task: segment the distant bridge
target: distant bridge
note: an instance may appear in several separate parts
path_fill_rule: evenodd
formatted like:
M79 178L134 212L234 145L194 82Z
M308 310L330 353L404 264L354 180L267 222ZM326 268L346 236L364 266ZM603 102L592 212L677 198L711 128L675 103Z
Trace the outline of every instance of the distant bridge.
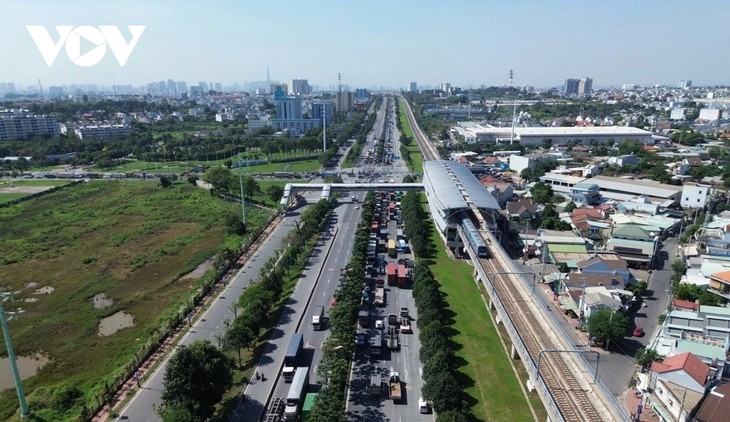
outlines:
M293 198L297 192L322 190L322 199L329 199L331 192L366 191L423 191L425 186L421 183L320 183L316 184L298 183L288 183L285 187L283 196L279 204L285 209L291 204Z

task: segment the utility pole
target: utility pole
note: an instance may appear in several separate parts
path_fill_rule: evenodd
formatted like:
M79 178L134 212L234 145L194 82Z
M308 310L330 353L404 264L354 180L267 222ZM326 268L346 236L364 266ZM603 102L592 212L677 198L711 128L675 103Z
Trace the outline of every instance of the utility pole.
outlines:
M26 402L25 395L16 360L10 334L9 328L7 323L6 314L3 307L3 302L10 299L11 295L10 293L0 292L0 323L2 329L10 363L16 390L20 407L21 416L24 420L30 417L30 411ZM17 312L8 312L8 319L12 319Z
M240 152L239 155L239 176L240 192L241 198L242 218L242 222L245 227L246 223L245 203L244 194L244 190L242 180L241 166L240 165L242 162L240 158Z
M322 103L323 123L323 154L326 153L327 149L326 136L326 127L327 123L326 118L326 103Z

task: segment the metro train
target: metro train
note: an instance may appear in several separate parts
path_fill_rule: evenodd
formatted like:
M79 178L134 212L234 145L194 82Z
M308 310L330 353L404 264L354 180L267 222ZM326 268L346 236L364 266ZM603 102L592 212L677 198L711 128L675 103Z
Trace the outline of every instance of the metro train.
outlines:
M469 242L472 247L477 253L478 257L483 258L487 258L487 247L484 241L479 232L474 225L470 219L466 218L462 220L461 225L462 229L466 232Z

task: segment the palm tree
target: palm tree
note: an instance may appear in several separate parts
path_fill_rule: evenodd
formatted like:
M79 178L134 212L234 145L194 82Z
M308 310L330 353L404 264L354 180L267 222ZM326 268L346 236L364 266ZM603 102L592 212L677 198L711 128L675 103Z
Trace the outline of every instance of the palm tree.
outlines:
M641 372L644 374L654 361L662 360L663 356L659 355L657 351L653 349L647 349L643 347L636 351L635 357L637 364L641 365Z

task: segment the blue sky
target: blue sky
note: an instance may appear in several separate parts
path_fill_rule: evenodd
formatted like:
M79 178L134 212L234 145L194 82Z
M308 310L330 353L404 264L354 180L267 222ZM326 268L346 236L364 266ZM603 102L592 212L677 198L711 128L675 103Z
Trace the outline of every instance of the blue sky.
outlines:
M558 86L568 77L593 77L595 87L633 83L645 85L657 83L676 84L679 79L692 79L695 85L729 84L730 55L724 53L729 39L726 23L730 20L730 8L724 0L503 1L495 0L408 1L404 0L316 1L85 1L0 0L0 39L5 40L0 58L0 81L35 84L40 78L45 86L72 83L139 84L166 79L231 83L266 79L267 64L273 80L308 79L312 84L335 85L340 71L343 83L353 86L405 87L411 81L430 86L446 80L456 86L506 85L510 68L515 70L515 85ZM118 25L128 41L127 25L147 26L124 68L119 66L109 49L99 65L83 68L71 63L63 49L52 66L48 68L24 26L44 24L55 41L54 25Z

